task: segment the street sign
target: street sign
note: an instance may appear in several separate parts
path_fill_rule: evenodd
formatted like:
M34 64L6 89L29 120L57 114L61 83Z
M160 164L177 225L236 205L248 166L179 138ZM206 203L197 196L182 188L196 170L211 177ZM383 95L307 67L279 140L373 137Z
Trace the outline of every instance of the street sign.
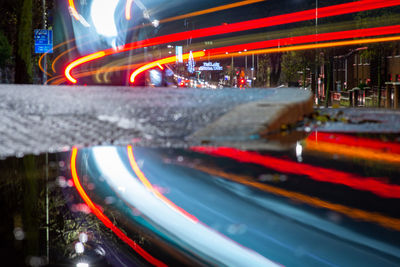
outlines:
M52 30L42 29L35 29L34 32L35 49L35 53L53 53L53 32Z

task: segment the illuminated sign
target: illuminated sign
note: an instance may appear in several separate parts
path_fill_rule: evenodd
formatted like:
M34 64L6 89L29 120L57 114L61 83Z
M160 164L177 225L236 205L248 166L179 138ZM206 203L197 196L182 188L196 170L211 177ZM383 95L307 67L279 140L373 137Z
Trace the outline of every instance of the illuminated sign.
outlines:
M34 32L35 49L35 53L53 53L53 34L52 30L42 29L35 29Z
M221 67L219 62L203 62L203 66L201 66L199 67L199 71L218 71L223 70L223 67Z

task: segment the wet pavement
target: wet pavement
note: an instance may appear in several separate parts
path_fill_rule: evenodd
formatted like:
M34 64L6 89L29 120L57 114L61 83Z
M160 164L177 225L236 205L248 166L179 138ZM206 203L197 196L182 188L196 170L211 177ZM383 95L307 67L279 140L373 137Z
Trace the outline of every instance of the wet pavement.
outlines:
M281 150L244 150L230 147L192 146L185 148L161 148L137 146L100 146L76 149L61 153L5 159L0 162L1 171L2 221L0 226L2 242L1 257L11 264L37 266L44 265L49 255L50 265L63 266L86 262L91 266L204 265L255 266L400 266L400 242L400 143L396 135L337 133L311 130ZM303 125L298 129L311 128L318 124L316 119L313 124Z
M26 85L2 85L0 89L0 143L2 147L0 151L0 157L28 154L36 154L69 150L74 145L86 146L104 144L129 144L134 142L147 146L184 146L186 137L215 120L238 105L267 98L275 93L275 89L251 89L243 90L232 88L219 89L167 88L153 88L105 86L48 86Z
M400 134L400 111L396 109L359 108L321 108L317 110L324 123L319 125L319 131L334 132L361 133L373 133L377 134L381 133L390 134Z

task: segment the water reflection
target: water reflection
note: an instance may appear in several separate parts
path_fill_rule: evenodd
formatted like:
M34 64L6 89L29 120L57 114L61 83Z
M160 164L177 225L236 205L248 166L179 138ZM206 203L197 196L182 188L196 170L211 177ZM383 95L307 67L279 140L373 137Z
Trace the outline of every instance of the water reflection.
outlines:
M125 265L164 265L295 266L338 266L347 265L374 266L398 266L400 251L399 171L395 162L366 157L356 149L369 149L396 157L398 142L381 141L373 138L336 134L313 134L287 151L247 151L226 147L192 147L188 149L171 149L132 147L97 147L77 149L65 153L7 159L1 162L2 220L0 225L2 240L1 256L12 264L36 266L51 264L116 266ZM323 147L330 143L340 146L348 146L347 150L356 152L344 154L342 150L330 151Z

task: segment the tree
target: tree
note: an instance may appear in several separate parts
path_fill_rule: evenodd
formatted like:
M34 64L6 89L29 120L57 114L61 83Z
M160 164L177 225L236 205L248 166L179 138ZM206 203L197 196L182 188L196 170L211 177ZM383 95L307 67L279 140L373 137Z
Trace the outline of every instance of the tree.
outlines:
M325 99L324 103L325 107L328 107L330 103L330 94L333 89L333 65L335 50L334 46L333 48L327 48L324 50L324 54L326 62L325 62L324 66L326 70L326 76L324 80L325 88Z
M282 70L282 80L290 85L297 82L298 78L298 72L303 69L302 68L302 63L300 58L295 51L291 51L286 53L282 56L282 62L281 66Z
M5 68L7 64L11 62L12 50L12 48L6 36L0 30L0 82L4 81L3 80L3 73Z
M267 54L262 54L257 56L257 65L256 82L256 86L261 87L266 87L268 83L269 77L268 79L270 62L268 55L267 57Z
M273 87L278 85L280 78L281 73L281 69L282 53L275 53L273 54L262 54L258 56L257 65L257 85L262 87L269 86Z
M370 44L367 50L364 50L360 55L371 62L371 84L377 86L378 90L378 107L380 106L381 98L381 91L382 85L384 85L386 81L387 77L387 67L386 69L387 61L387 57L390 56L396 47L396 43L378 43L374 44Z
M15 83L32 83L33 78L32 73L32 0L20 0L20 10L18 14L17 38L15 58Z
M4 66L11 58L12 53L12 49L10 44L7 38L3 33L4 32L0 31L0 67L4 67Z
M281 74L281 68L282 58L282 54L280 53L273 53L275 54L270 54L268 55L270 60L270 72L269 76L270 82L270 86L277 86L279 82Z

